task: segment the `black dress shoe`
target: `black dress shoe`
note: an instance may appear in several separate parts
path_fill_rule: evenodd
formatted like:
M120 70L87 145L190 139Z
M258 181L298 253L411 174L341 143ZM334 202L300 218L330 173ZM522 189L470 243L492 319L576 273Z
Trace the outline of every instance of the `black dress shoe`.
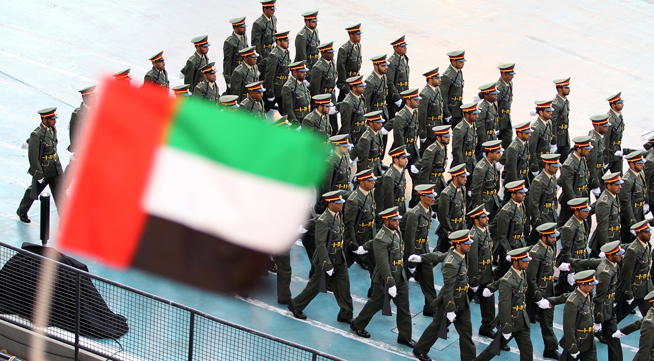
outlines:
M506 346L501 347L501 350L506 351L510 351L511 349L508 345L504 345Z
M27 214L22 214L17 211L18 212L16 212L19 217L20 221L21 221L25 223L30 223L31 221Z
M480 331L479 334L480 336L484 336L489 338L494 339L496 335L496 332L492 330L488 332L484 332Z
M349 319L347 318L343 318L339 316L337 318L338 323L339 322L344 322L342 323L352 324L352 320L353 321L350 317Z
M604 335L597 333L595 333L595 337L597 337L599 342L605 344L607 344L607 341L605 337L604 336Z
M299 319L306 320L307 318L307 317L303 312L299 311L296 310L291 302L288 306L289 311L291 311L294 317Z
M400 337L398 337L397 339L397 343L406 345L412 348L414 348L416 344L416 342L415 341L411 339L407 339Z
M365 338L370 338L371 335L366 331L364 330L360 330L355 327L352 323L350 327L353 332L359 336Z
M370 298L371 298L372 290L372 288L369 288L367 292L367 297Z
M291 300L290 299L282 300L278 299L278 304L287 305L291 303Z
M432 317L433 317L434 313L433 311L430 311L424 308L423 309L423 316Z
M429 361L433 360L426 354L428 353L421 353L417 352L414 348L413 352L416 357L421 361Z
M547 351L544 351L543 356L543 358L558 359L560 356L559 352L555 350L551 350Z

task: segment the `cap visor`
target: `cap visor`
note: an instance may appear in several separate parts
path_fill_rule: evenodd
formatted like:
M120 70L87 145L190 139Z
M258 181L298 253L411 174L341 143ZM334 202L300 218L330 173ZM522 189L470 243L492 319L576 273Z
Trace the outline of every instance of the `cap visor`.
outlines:
M599 281L598 280L594 280L594 281L588 283L588 285L595 285L599 284Z
M462 244L473 244L474 242L474 240L472 239L467 239L469 240L459 243Z
M619 256L624 255L626 251L624 250L626 249L621 248L620 251L619 251L614 254L615 256Z
M594 148L592 145L590 145L582 148L590 150Z
M479 114L480 112L481 111L477 109L477 110L472 111L471 113L475 114Z
M420 196L422 196L431 197L429 198L434 198L438 195L434 192L431 193L423 195Z
M520 260L528 262L532 260L533 259L529 256L526 257L521 259Z
M487 94L498 94L501 92L497 90L496 90L494 91L493 91Z
M557 168L561 168L562 166L562 164L560 163L557 163L553 164L549 164L552 166Z
M515 75L518 74L514 71L510 72L507 73L511 75Z
M550 236L553 237L558 238L560 236L560 232L558 231L557 231Z
M624 183L624 180L620 179L619 181L613 183L619 185L620 185Z
M443 137L452 137L452 133L446 133L448 134L440 135Z
M464 177L464 176L466 177L470 175L470 173L466 171L465 173L458 175L459 176Z
M341 199L341 200L334 201L333 203L337 204L341 204L345 203L345 200Z
M590 212L592 208L590 207L587 207L579 210L583 211Z

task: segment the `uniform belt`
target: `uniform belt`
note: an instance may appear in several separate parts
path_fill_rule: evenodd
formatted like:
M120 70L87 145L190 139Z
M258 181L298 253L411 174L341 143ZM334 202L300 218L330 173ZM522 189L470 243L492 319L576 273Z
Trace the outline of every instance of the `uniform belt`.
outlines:
M384 101L382 102L373 104L374 107L382 107L386 105L386 101Z
M405 202L406 200L406 196L404 196L400 198L396 198L395 201L396 202Z
M422 239L416 239L415 242L421 244L426 244L428 243L428 239L424 238L420 238Z
M263 44L263 48L270 49L273 47L273 44Z
M398 259L400 260L395 261L397 260L393 260L392 263L393 266L399 265L403 265L403 259Z
M544 154L550 154L550 150L545 151L536 153L540 156L542 156Z
M519 174L524 175L526 175L528 171L528 169L523 169L525 170L521 170L520 169Z
M341 189L349 190L350 189L350 185L349 183L347 184L335 184L335 187Z
M601 163L597 163L596 165L596 169L600 169L603 168L603 164Z
M288 80L288 76L287 75L285 76L282 75L274 77L281 80Z
M569 125L559 125L558 128L562 130L565 130L569 128Z
M612 145L621 145L621 140L619 141L614 141L613 140Z
M407 81L405 82L399 82L398 81L397 86L408 86L409 84L409 82Z
M375 162L379 161L380 158L379 157L376 157L372 158L368 158L368 161L371 162Z
M242 60L237 60L234 62L238 65L240 65L242 62Z
M298 112L309 111L309 107L307 106L305 107L301 107L293 110L296 112Z
M343 243L343 241L339 241L341 242L332 242L331 244L332 248L338 247L342 247Z
M548 281L552 281L554 280L554 276L552 275L550 276L542 277L541 280L545 282Z
M608 230L611 231L619 231L621 229L621 225L620 225L613 227L609 227Z
M502 109L501 112L503 114L509 114L511 113L511 109Z
M574 254L575 253L577 255L582 255L586 254L587 250L586 252L586 249L578 249L580 250L575 250Z
M489 135L493 135L495 133L495 129L489 129L491 130L487 130L486 134Z
M307 55L307 59L318 59L318 54L313 54L315 55Z
M463 155L468 156L474 156L474 151L467 151L463 153L465 154Z
M469 289L469 285L467 284L463 287L459 287L454 290L459 292L463 291L467 291Z
M645 203L644 201L642 202L638 202L634 203L634 206L637 207L643 207Z
M644 274L639 274L635 276L634 277L640 280L645 279L649 279L650 275L649 273L642 273Z
M579 191L582 191L586 189L587 187L587 185L584 185L580 187L575 188Z
M443 116L441 115L436 117L430 116L432 117L427 117L428 120L442 120L443 118Z
M485 195L494 195L496 194L496 190L492 190L494 191L483 191L482 193Z
M437 172L435 173L431 173L432 175L438 177L440 177L444 174L441 172Z
M523 304L519 306L515 306L511 308L514 310L517 311L524 311L526 308L526 304L523 303Z
M594 332L594 327L590 326L592 327L590 327L583 329L577 329L576 332L586 333L593 332Z
M359 72L349 72L348 70L347 74L349 77L356 76L360 75Z
M478 264L483 266L488 265L490 265L492 263L492 259L489 259L484 261L478 262Z
M362 227L369 227L373 226L374 222L375 221L371 221L367 223L360 223L359 226Z
M410 139L408 139L406 143L415 143L416 141L416 139L414 138Z
M57 157L57 153L54 153L54 154L46 156L44 156L40 159L47 160L51 160L56 158Z
M544 204L544 208L552 208L553 206L553 202L549 202Z
M523 235L524 234L514 234L513 237L514 240L517 240L522 239Z
M459 217L461 218L451 218L451 222L458 223L462 222L464 221L464 217Z
M332 93L334 90L334 88L323 88L323 93Z
M452 97L451 100L454 101L460 101L462 100L462 96L458 97Z
M365 126L365 121L361 121L359 122L355 122L354 125L357 126Z
M607 293L606 298L614 298L615 296L615 292L612 293L608 294Z

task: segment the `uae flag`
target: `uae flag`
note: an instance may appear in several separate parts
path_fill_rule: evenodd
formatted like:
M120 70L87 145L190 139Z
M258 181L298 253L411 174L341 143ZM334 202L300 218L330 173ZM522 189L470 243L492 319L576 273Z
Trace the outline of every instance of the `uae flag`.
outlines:
M134 267L209 290L221 292L246 291L266 271L270 255L287 252L297 237L296 228L308 218L314 186L323 180L328 150L315 135L276 127L229 108L221 108L194 98L174 99L160 89L149 87L138 88L114 82L112 78L101 86L97 104L84 135L71 196L64 211L58 245L61 249L92 257L114 267Z

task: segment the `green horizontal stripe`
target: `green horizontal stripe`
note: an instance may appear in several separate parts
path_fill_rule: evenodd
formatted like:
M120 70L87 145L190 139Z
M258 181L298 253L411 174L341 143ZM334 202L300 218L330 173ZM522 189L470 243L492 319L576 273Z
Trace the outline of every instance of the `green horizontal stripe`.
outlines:
M222 109L198 99L189 98L182 100L167 135L166 143L173 147L199 155L246 172L304 187L318 186L322 180L327 163L328 149L313 132L297 132L284 127L275 127L240 111L235 112L230 109Z

